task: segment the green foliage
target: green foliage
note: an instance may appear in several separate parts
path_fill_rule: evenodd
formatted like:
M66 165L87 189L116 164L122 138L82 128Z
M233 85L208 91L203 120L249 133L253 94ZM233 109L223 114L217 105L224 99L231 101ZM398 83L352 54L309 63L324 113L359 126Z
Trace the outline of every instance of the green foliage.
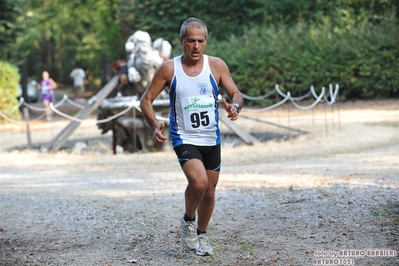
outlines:
M25 0L2 0L0 3L0 56L0 60L9 60L16 52L14 45L15 43L15 39L18 35L20 31L20 27L17 20L19 15L23 12L23 7L26 2Z
M387 15L386 19L377 24L370 23L367 15L361 14L362 20L351 16L338 20L343 24L337 24L326 16L322 23L309 23L301 21L289 27L283 23L270 26L261 26L246 30L244 35L239 37L232 37L227 41L209 43L209 53L223 58L229 66L233 76L238 86L243 93L254 96L263 95L274 89L276 83L285 91L290 91L292 96L300 96L306 94L312 84L320 92L323 86L328 88L329 83L339 84L341 100L358 98L365 99L394 97L398 95L399 87L399 75L396 70L399 66L399 30L396 19Z
M356 16L365 11L373 14L373 16L368 18L371 20L377 21L383 17L388 12L395 12L397 17L399 14L399 2L396 0L337 0L333 1L325 0L264 0L264 8L266 15L265 19L270 23L281 22L287 25L295 25L299 20L303 20L311 22L317 22L319 17L327 16L333 19L337 14L337 10L346 11Z
M373 215L378 216L386 216L391 214L394 213L395 210L394 207L389 207L388 210L384 209L380 209L373 212Z
M0 4L0 59L20 65L27 61L27 74L30 78L39 79L43 70L48 70L57 81L71 85L69 74L76 64L90 70L93 80L105 82L112 76L111 63L125 57L124 44L127 38L137 30L148 30L153 40L160 37L170 41L173 47L173 56L181 53L178 37L180 24L190 16L199 17L207 23L210 36L208 51L227 60L241 87L249 94L257 95L269 92L277 82L286 90L294 90L292 94L300 94L312 84L318 87L325 86L330 82L344 86L343 98L355 98L390 97L397 94L397 83L394 70L397 66L397 21L399 14L399 1L395 0L238 0L203 1L153 0L75 0L71 1L35 0L2 0Z
M201 19L206 22L211 35L219 39L225 39L229 37L233 34L241 34L244 26L248 26L255 23L262 23L264 12L263 14L264 0L238 0L232 1L228 0L210 1L196 1L190 0L186 1L172 0L159 0L147 1L125 0L121 2L120 11L120 16L123 24L130 29L129 34L133 33L137 30L144 30L149 32L153 39L161 37L170 41L176 47L178 44L178 37L181 23L189 17L193 16Z
M119 58L124 51L123 43L119 31L119 21L116 10L120 1L95 0L57 1L46 0L42 1L30 0L29 11L20 16L19 20L25 32L17 38L17 45L22 52L22 56L28 56L29 65L28 73L35 78L39 79L43 70L49 70L52 77L61 82L70 82L69 74L78 62L83 68L89 68L93 74L98 77L104 72L104 68L110 69L111 62Z
M243 250L247 250L251 252L253 251L253 246L252 246L246 242L242 243L241 244L241 249Z
M18 98L18 83L20 78L18 68L8 62L0 61L0 111L6 114L6 116L15 119L21 119L21 114L18 112L10 112L18 103L17 96ZM4 121L2 117L0 117L0 121Z

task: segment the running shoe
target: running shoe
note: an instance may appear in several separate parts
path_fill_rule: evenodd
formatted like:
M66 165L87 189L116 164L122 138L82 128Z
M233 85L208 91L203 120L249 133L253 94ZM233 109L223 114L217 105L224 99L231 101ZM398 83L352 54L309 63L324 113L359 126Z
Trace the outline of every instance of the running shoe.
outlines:
M213 248L210 246L208 238L206 234L202 234L198 235L199 248L196 250L196 254L202 256L212 255L213 253Z
M191 250L196 250L199 248L199 244L196 229L196 222L194 221L188 221L186 222L182 216L181 223L181 228L182 242L184 246Z

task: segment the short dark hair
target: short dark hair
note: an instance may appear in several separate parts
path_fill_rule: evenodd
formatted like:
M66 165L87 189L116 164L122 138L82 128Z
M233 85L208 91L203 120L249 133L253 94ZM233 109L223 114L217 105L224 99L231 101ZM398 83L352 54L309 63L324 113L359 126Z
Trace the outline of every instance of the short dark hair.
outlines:
M180 30L180 37L184 39L186 35L186 29L192 27L199 28L203 28L205 29L205 33L206 39L208 36L208 32L206 24L201 20L197 18L193 17L190 17L182 23Z

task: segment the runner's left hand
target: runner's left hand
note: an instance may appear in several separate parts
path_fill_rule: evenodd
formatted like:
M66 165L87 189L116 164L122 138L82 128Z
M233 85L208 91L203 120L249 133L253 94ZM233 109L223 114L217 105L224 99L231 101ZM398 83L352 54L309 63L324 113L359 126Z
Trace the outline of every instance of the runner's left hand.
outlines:
M222 98L222 103L224 107L228 114L227 118L228 117L231 121L234 121L238 119L238 113L236 107L232 104L228 104L225 98Z

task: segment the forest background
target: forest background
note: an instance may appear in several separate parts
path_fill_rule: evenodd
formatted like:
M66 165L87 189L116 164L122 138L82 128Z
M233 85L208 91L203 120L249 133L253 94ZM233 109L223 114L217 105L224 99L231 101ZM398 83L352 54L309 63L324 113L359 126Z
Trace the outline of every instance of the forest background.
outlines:
M182 53L178 40L180 24L188 17L195 16L206 22L209 30L208 54L220 57L226 61L239 88L243 93L253 96L263 95L273 90L276 83L284 91L290 91L292 96L300 96L308 92L312 84L317 91L331 83L340 85L339 99L343 101L353 99L383 99L399 97L399 1L395 0L223 0L216 1L141 0L4 0L0 2L0 61L6 61L18 67L23 81L29 79L40 80L42 71L47 70L57 82L72 85L68 74L78 64L88 72L88 89L97 91L113 76L111 66L116 60L126 58L124 45L128 37L138 30L148 31L153 40L160 37L171 42L173 57Z

